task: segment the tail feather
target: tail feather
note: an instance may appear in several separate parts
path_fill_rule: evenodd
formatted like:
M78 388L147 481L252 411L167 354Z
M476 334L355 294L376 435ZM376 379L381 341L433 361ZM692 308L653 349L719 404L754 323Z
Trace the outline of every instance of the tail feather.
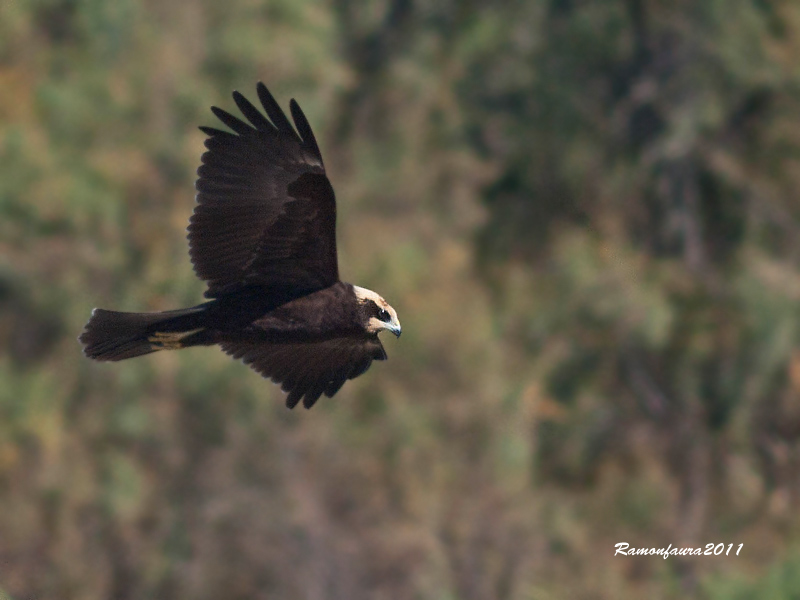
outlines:
M163 349L173 349L183 347L181 340L203 329L203 306L159 313L131 313L94 309L91 317L79 339L84 346L84 353L87 357L100 361L117 361L147 354Z

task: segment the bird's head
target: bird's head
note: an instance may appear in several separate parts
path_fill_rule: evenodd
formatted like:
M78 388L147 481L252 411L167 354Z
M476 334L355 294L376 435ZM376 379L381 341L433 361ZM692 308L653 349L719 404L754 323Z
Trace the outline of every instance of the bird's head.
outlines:
M359 303L364 321L365 330L371 333L378 333L383 330L387 330L399 337L402 331L396 311L378 294L370 290L353 285L354 292Z

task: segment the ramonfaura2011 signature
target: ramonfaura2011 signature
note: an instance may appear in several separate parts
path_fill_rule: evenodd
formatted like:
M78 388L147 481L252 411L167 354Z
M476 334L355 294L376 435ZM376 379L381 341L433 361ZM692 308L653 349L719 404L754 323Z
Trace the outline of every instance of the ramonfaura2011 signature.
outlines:
M707 544L703 547L673 547L671 543L667 548L632 548L627 542L616 543L614 556L620 555L627 556L651 556L658 555L665 559L671 556L718 556L722 555L729 556L734 545L721 543L716 544L712 543ZM740 542L733 555L738 556L744 544Z

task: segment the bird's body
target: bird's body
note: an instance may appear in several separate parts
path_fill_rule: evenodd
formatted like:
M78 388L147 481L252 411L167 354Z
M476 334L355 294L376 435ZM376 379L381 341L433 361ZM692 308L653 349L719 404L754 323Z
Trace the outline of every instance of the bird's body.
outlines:
M310 408L322 394L333 396L347 380L362 374L373 361L387 358L377 334L385 328L399 336L401 329L395 311L377 293L339 281L335 234L336 208L333 190L324 170L321 154L307 121L294 100L290 105L297 132L262 83L256 90L270 121L236 91L234 99L250 125L213 106L212 111L236 133L201 127L208 136L197 183L197 204L189 226L190 255L198 276L206 282L209 301L191 308L157 313L125 313L96 309L80 338L87 356L97 360L121 360L161 350L219 344L226 353L242 360L264 376L282 384L289 408L301 401Z

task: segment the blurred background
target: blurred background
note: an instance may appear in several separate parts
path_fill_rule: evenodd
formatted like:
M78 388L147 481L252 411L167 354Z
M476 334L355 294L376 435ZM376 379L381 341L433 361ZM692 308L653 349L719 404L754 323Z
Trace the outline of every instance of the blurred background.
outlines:
M800 593L800 199L800 3L793 0L467 0L189 1L15 0L0 4L0 586L15 599L95 600L300 598L314 600L420 599L797 598ZM343 279L377 290L398 310L405 334L384 341L390 358L309 411L287 411L280 389L213 348L168 352L113 365L85 360L76 339L94 306L153 312L200 303L203 287L191 270L185 236L204 137L197 125L218 125L209 105L235 111L232 89L255 99L256 81L264 80L284 107L297 98L315 130L339 201L339 252ZM614 558L618 542L650 547L744 544L739 556Z

